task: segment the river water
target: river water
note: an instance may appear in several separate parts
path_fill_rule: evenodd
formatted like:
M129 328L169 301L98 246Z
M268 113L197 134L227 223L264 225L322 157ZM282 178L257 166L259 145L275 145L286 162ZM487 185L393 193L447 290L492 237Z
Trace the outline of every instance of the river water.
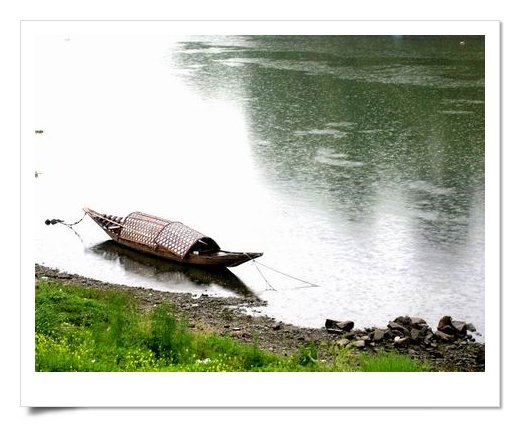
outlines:
M322 327L326 318L355 321L356 327L382 326L399 315L423 316L433 327L444 314L473 323L484 336L484 37L300 36L127 36L47 35L36 42L35 124L44 133L35 133L36 167L36 262L97 279L176 292L217 295L255 294L269 303L261 312L296 325ZM214 238L224 250L264 252L257 265L250 262L219 274L176 266L123 249L106 241L108 237L88 217L73 228L44 225L45 218L60 218L70 223L83 217L82 206L120 216L138 210L182 222Z

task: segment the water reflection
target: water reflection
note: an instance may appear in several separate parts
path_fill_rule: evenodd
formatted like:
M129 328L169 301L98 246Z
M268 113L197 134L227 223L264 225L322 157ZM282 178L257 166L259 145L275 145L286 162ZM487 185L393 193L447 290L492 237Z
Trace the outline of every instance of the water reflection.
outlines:
M108 240L90 247L88 251L101 257L105 260L115 263L125 271L140 276L146 283L146 279L153 279L160 282L173 285L189 282L202 287L210 285L216 285L227 290L239 295L253 297L254 293L233 273L227 269L222 269L218 271L209 270L188 266L166 261L142 254L122 246L111 240Z
M245 111L255 163L272 190L294 199L321 202L342 221L370 224L382 213L376 208L395 200L404 201L403 205L394 207L404 216L413 218L409 225L415 228L417 238L429 241L459 242L468 240L468 224L483 213L484 149L484 37L462 37L310 36L254 36L188 41L177 45L172 53L172 67L191 72L181 77L206 97L224 99Z

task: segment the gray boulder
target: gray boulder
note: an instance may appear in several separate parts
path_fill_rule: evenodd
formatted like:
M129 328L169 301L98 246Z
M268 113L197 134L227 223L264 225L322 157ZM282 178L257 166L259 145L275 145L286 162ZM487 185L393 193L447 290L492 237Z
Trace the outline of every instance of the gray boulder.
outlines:
M457 321L453 320L452 323L453 328L456 330L456 334L462 336L466 336L467 334L468 328L466 323L462 321Z
M373 333L372 338L373 341L378 342L384 339L385 335L387 331L383 329L376 328Z
M445 333L439 330L437 330L434 334L435 338L436 337L442 341L448 342L452 342L454 340L454 336L450 334Z
M347 332L349 332L353 329L354 325L354 322L349 320L345 321L339 321L330 319L326 319L325 324L326 329L335 329Z
M450 316L443 316L439 321L437 328L437 330L446 334L451 335L455 335L456 331L456 330L452 324L452 317Z

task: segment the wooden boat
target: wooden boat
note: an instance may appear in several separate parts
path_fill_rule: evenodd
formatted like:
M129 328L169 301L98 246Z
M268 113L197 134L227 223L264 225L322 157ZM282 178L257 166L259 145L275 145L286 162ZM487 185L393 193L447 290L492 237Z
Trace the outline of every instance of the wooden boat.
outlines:
M83 209L112 239L120 244L138 251L181 263L207 267L233 267L261 256L263 253L243 252L230 252L221 250L218 244L211 238L177 221L171 221L140 212L132 212L125 218L99 213L89 208Z

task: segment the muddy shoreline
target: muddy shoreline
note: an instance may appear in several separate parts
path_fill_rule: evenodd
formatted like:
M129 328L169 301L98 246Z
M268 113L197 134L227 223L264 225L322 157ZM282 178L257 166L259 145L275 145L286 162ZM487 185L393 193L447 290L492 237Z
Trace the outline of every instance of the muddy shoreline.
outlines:
M191 294L165 292L142 287L135 287L105 282L61 271L35 264L35 278L60 282L74 283L94 288L123 290L132 294L137 300L141 310L150 310L155 306L164 302L170 302L178 311L179 316L185 318L191 330L210 332L231 337L242 342L258 344L260 348L282 355L291 355L305 343L319 343L337 345L342 345L356 333L360 335L373 333L375 328L368 328L364 330L354 330L349 333L322 328L306 328L284 323L264 315L251 315L257 308L267 304L254 296L234 297L213 297L203 294L197 297ZM353 351L383 351L389 348L429 362L437 371L461 371L470 372L485 371L485 344L473 342L470 338L453 342L436 342L434 348L427 348L423 345L408 345L399 347L388 341L377 343L373 342L368 346Z

